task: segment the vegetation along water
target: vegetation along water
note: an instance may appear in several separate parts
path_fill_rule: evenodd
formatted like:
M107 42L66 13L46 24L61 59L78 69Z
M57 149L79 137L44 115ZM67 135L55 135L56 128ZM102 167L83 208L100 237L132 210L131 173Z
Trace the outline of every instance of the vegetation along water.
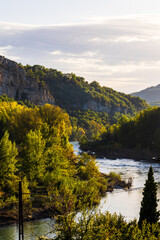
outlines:
M115 189L113 192L107 193L107 196L102 198L101 202L99 207L102 213L108 211L112 213L116 212L118 214L122 214L128 222L136 218L138 219L139 217L140 206L142 198L142 192L147 175L151 162L143 161L136 161L128 159L118 159L114 160L106 159L99 159L98 157L97 161L100 171L107 174L112 171L122 175L122 178L128 180L129 177L132 177L133 181L131 189L128 191L121 189ZM42 235L48 237L54 237L53 233L46 234L53 230L54 224L54 220L46 219L42 220L37 220L33 221L25 222L24 228L25 240L34 240L38 236ZM17 240L18 229L17 225L13 225L0 228L0 235L3 237L2 240L8 240L8 236L10 236L10 240ZM160 183L160 164L156 162L152 163L154 171L154 176L156 182ZM79 149L79 146L77 142L74 142L73 144L76 154ZM160 198L160 186L158 183L158 198ZM160 202L158 208L160 211Z
M122 180L120 175L112 168L110 173L103 170L103 161L110 162L114 165L119 160L119 166L122 166L121 175L130 172L124 167L129 165L147 166L145 179L151 162L126 160L120 156L121 160L114 157L117 160L97 159L97 164L94 158L85 153L81 155L76 155L73 151L73 147L69 142L69 138L72 128L68 114L58 106L47 104L40 106L28 106L23 103L18 103L9 99L1 99L0 104L0 169L0 221L2 224L16 222L18 215L17 207L18 195L18 183L21 179L23 186L24 220L30 220L48 217L52 218L58 216L56 227L57 234L54 239L92 239L96 229L97 239L113 239L119 237L119 239L137 239L141 236L155 239L159 239L159 226L157 221L153 227L142 223L139 228L137 222L133 221L129 223L125 221L122 216L112 215L108 213L95 214L95 210L91 211L86 209L93 208L101 202L100 206L105 206L104 199L107 190L111 191L115 188L114 194L121 192L129 194L134 192L135 188L125 191L121 189L125 187L129 188L134 177L131 173L126 179L127 183ZM87 138L87 136L83 136L81 142L81 149L94 151L98 154L100 145L100 155L115 150L119 154L120 152L141 151L144 157L146 153L154 153L158 155L159 147L159 129L157 123L157 119L159 119L159 108L154 108L140 112L134 119L129 119L123 116L119 119L118 123L110 127L97 138ZM159 162L154 162L151 158L156 178L156 169L159 174ZM78 211L81 212L81 221L75 221L74 219ZM143 186L136 188L142 191L145 182L142 180ZM131 136L125 136L126 128ZM98 168L98 160L100 163L100 172ZM120 201L119 197L117 203L121 206ZM107 195L107 202L109 197L111 193ZM126 211L119 211L123 214ZM104 210L108 210L109 206ZM140 161L140 154L138 158Z

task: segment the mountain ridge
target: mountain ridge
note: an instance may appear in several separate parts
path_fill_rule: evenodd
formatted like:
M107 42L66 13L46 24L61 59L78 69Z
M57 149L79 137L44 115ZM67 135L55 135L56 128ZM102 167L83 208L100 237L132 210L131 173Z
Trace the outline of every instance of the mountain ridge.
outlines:
M125 114L132 113L137 110L141 110L146 105L144 101L139 98L119 92L107 87L101 87L98 82L94 81L89 83L82 77L77 76L72 73L68 74L64 74L61 72L54 69L48 68L38 65L31 66L27 65L24 68L29 76L36 79L36 78L42 83L47 85L51 94L55 99L55 103L59 106L67 110L67 111L75 109L86 110L91 110L97 112L102 112L110 113L121 112Z
M17 101L23 101L27 100L36 105L43 105L47 103L56 105L65 110L69 114L75 134L73 139L77 139L80 132L80 136L89 131L88 136L97 137L100 132L108 125L116 123L119 118L123 115L133 116L138 112L148 107L146 102L138 97L134 97L114 90L108 87L101 87L99 83L95 81L89 83L82 77L77 76L72 73L65 74L55 69L49 68L39 65L32 66L28 65L24 66L1 56L0 59L0 94L6 94L8 97L13 98Z
M159 85L149 87L138 92L131 93L132 96L137 96L147 101L150 105L155 106L160 106L160 84L157 84Z

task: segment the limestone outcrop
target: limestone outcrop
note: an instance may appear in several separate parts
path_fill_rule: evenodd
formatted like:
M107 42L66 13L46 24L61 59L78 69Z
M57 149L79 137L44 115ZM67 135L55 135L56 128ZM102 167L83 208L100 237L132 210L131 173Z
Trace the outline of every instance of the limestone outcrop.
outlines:
M8 97L13 98L16 100L30 100L30 102L35 104L38 105L42 105L46 103L54 104L55 102L54 98L53 97L50 93L47 86L42 84L35 79L29 78L26 73L24 69L20 65L15 62L8 59L2 56L0 56L0 95L6 94Z

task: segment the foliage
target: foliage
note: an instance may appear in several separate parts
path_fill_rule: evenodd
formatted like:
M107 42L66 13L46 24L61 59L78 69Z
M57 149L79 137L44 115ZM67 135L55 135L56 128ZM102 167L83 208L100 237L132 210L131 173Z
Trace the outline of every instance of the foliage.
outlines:
M65 109L70 116L72 124L73 129L73 133L71 137L72 140L76 140L81 138L83 134L79 129L83 129L84 133L89 138L97 138L103 132L105 127L116 122L124 113L130 117L134 115L141 110L148 106L145 101L137 97L114 91L113 89L105 87L101 87L96 81L91 82L90 84L82 77L77 76L73 73L69 74L64 74L61 72L51 68L45 68L44 66L36 65L33 66L27 65L23 67L27 73L27 77L33 79L41 85L47 85L51 94L54 97L56 105L60 106L61 108Z
M31 108L25 105L21 105L14 101L1 101L0 104L0 140L0 184L1 200L4 201L10 198L17 198L18 181L22 179L25 193L31 196L32 201L42 207L47 205L60 213L71 211L73 205L74 206L78 207L78 203L82 198L84 206L89 202L98 203L100 200L100 196L105 194L107 187L107 182L104 177L101 176L95 161L94 159L86 154L80 156L76 156L73 151L73 149L68 140L72 129L68 114L60 108L56 106L52 106L48 104L39 107L35 106ZM42 192L40 199L35 193L37 188Z
M15 174L17 170L16 165L17 160L16 157L18 154L17 147L16 149L15 143L11 144L13 143L9 140L9 135L7 131L6 131L0 142L0 190L6 192L4 193L10 195L15 194L16 190L17 190L15 185L17 178Z
M118 121L117 124L112 125L105 133L101 134L98 140L88 141L82 141L81 145L82 149L95 151L96 152L101 151L99 152L120 151L126 149L130 149L135 151L147 152L151 153L158 157L159 153L160 127L159 129L160 115L160 108L156 107L142 111L133 118L127 118L126 116L122 116Z
M45 141L42 137L42 135L40 131L34 131L34 133L31 129L30 132L26 135L26 139L24 143L23 144L24 146L22 164L22 169L26 176L29 181L43 181L44 176L45 172L45 157L44 153L45 149Z
M158 223L152 224L148 224L144 221L140 230L137 223L136 220L134 220L128 223L124 219L121 215L117 216L116 214L110 214L109 212L103 213L96 213L93 211L85 210L77 215L75 211L67 215L62 216L57 219L57 223L53 231L57 233L53 240L80 240L78 239L85 240L93 240L91 239L100 240L153 240L160 239L160 229Z
M110 123L109 117L107 113L103 112L95 112L90 110L80 111L82 110L74 111L69 111L71 123L73 128L72 130L72 134L70 138L72 140L80 140L84 135L89 139L93 138L96 139L97 139L100 134L106 131L106 127L108 127Z
M157 211L158 202L157 197L157 185L154 180L153 170L151 166L148 173L148 178L146 181L145 186L143 192L143 198L141 203L140 216L139 221L138 223L141 228L141 226L143 221L145 220L150 223L154 223L158 222L159 216L159 211Z

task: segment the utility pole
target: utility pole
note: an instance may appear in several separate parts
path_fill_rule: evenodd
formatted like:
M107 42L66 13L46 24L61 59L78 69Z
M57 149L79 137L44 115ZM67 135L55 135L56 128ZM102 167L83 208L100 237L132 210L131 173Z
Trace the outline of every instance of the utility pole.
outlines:
M23 229L23 209L22 194L22 183L23 182L19 181L19 240L24 240Z

